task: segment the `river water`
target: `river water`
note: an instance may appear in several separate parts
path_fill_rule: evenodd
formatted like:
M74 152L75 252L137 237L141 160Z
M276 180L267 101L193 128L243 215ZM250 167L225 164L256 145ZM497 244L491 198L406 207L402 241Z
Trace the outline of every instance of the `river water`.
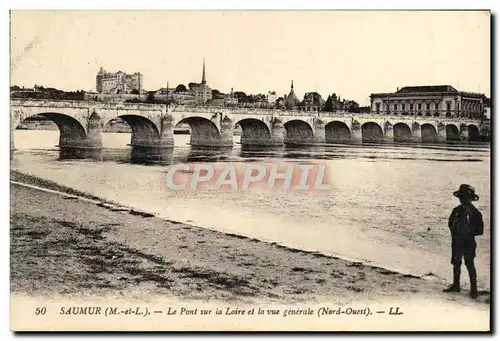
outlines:
M463 182L474 186L480 198L475 205L483 214L485 222L485 234L477 238L477 260L479 286L490 289L490 145L332 145L314 148L281 148L270 151L242 151L236 136L234 149L222 151L190 150L188 135L175 135L175 149L160 163L130 163L130 133L104 133L102 161L82 160L59 160L58 131L28 131L18 130L13 134L16 150L11 168L47 179L121 204L156 213L162 217L220 231L233 233L309 251L317 251L351 260L361 261L395 270L439 280L451 279L450 242L447 219L451 211L459 202L452 194ZM273 190L259 188L246 191L222 191L207 187L196 191L173 191L166 186L166 164L181 162L211 162L220 165L245 162L296 163L322 162L327 165L331 190L322 192Z

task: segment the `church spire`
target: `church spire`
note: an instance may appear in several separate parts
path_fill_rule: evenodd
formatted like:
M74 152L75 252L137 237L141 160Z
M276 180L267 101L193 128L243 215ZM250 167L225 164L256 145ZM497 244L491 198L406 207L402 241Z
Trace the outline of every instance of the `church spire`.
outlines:
M206 84L205 68L205 60L203 57L203 63L202 78L201 84Z
M294 92L294 87L293 80L291 80L291 92Z

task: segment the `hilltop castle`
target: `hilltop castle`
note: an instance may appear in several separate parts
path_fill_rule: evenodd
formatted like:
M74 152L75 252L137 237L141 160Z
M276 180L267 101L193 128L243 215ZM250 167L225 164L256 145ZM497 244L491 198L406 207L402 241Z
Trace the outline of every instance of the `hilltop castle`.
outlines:
M143 75L139 72L132 74L127 74L121 71L115 73L111 73L107 72L101 67L96 77L96 89L98 93L103 94L133 94L131 93L139 94L141 93L143 84Z

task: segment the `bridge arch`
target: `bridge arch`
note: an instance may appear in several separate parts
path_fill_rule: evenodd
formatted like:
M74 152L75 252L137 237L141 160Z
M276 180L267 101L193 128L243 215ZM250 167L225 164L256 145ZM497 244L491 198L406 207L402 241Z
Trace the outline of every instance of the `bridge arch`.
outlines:
M121 115L116 116L126 122L130 126L131 130L131 143L130 143L132 147L151 147L158 143L160 139L160 130L155 123L148 118L144 116L137 115L131 114L125 114ZM105 127L113 120L110 119L103 123L103 127Z
M454 124L447 124L446 127L446 140L451 141L455 141L460 140L460 131L458 127Z
M332 143L347 142L351 140L351 132L348 126L344 122L338 121L333 121L326 124L325 129L325 143Z
M480 141L480 132L478 126L473 124L469 124L467 127L469 141Z
M371 122L366 122L361 126L362 138L362 142L379 142L383 141L384 134L383 133L382 127L377 123L373 122L369 121Z
M76 118L62 113L48 112L37 113L37 114L28 116L23 115L13 122L15 128L27 119L32 117L39 116L49 120L55 123L59 130L59 148L76 146L79 142L80 143L86 139L87 135L85 127Z
M215 123L208 119L203 117L197 116L191 116L183 119L177 122L175 126L185 123L189 125L191 129L190 144L193 146L216 146L220 145L221 135L219 130Z
M411 141L412 135L412 133L409 125L403 122L399 122L393 125L394 142L406 142Z
M314 138L314 133L313 129L310 124L302 120L297 119L293 119L284 123L284 127L286 133L284 141L285 144L308 144L313 142Z
M108 132L110 132L131 133L132 131L131 126L124 120L120 117L115 117L110 119L105 122L103 122L103 131Z
M254 145L261 144L265 144L271 137L271 131L266 123L261 120L253 118L246 118L240 120L235 123L235 128L238 124L241 128L242 132L240 143L243 144L250 144Z
M421 125L421 138L422 142L436 142L437 138L437 131L435 127L431 124L427 123L425 123Z

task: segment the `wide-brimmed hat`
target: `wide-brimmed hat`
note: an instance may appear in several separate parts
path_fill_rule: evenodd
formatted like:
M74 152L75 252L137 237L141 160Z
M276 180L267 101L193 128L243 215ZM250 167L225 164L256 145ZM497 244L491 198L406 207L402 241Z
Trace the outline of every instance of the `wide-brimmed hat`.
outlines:
M456 191L452 194L457 197L458 197L462 195L467 195L471 197L472 201L476 201L479 199L478 195L475 194L475 188L467 184L461 184L458 191Z

